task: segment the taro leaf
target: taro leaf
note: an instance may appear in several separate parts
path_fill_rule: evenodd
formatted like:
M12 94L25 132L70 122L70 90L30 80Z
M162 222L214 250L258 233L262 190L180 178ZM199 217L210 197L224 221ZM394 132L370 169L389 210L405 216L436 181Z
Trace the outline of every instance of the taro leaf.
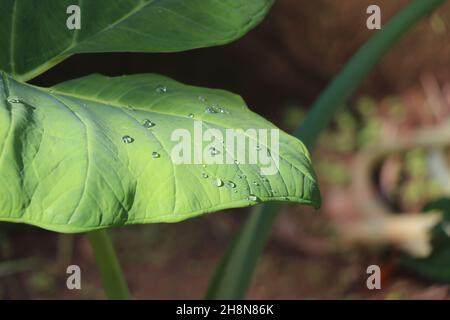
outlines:
M274 0L113 0L41 0L37 1L23 0L0 0L0 68L18 79L27 80L41 73L75 53L98 52L173 52L228 43L242 36L262 20ZM70 15L66 13L68 6L76 4L81 8L81 29L72 30L67 29L66 22Z
M277 129L274 125L249 110L239 96L224 91L187 86L162 76L147 74L109 78L98 74L66 82L49 89L40 88L21 83L4 74L0 86L0 201L0 220L26 223L61 232L81 232L118 225L159 222L174 222L227 208L247 206L263 201L289 201L320 206L320 194L307 149L299 140L279 130L279 153L272 141L243 130L237 137L247 140L238 153L229 148L229 139L221 141L220 134L226 137L225 129ZM172 133L184 128L192 139L192 158L204 154L204 162L222 158L225 164L175 164L171 155L181 140L172 140ZM279 170L271 175L262 175L261 170L268 162L252 164L249 159L256 149L260 152L264 149L271 163L279 159ZM217 130L209 137L214 141L202 141L202 135L194 134L194 124L200 125L204 135L212 128ZM243 154L245 161L232 161ZM216 149L211 148L211 143L217 145Z
M423 258L404 257L401 262L404 267L421 276L430 280L445 282L450 283L450 231L450 198L440 198L442 199L435 200L427 204L424 209L425 213L429 211L438 210L442 212L443 218L441 222L433 229L432 236L432 247L433 249L429 257Z

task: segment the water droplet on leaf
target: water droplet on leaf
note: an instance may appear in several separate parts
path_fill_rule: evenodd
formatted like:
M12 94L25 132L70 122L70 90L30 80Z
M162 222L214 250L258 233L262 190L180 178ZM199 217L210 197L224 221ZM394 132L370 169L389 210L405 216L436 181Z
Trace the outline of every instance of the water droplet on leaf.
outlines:
M218 110L220 113L225 114L229 114L229 113L226 109L219 107Z
M122 137L123 142L127 144L133 143L134 142L134 138L130 137L132 136L126 135Z
M20 103L20 99L16 96L9 96L7 99L8 102L11 103Z
M162 85L158 85L156 89L157 92L162 93L166 93L167 91L167 87Z
M219 150L218 150L214 147L210 147L209 149L211 156L215 156L221 153L220 152Z
M236 184L234 182L230 181L229 180L226 184L227 187L230 188L235 188L236 186Z
M218 187L222 187L224 185L223 181L219 178L216 178L215 185Z
M143 123L143 126L148 129L155 126L156 124L150 120L149 119L145 119Z
M206 113L212 114L216 114L217 112L217 110L213 107L206 107L205 110Z

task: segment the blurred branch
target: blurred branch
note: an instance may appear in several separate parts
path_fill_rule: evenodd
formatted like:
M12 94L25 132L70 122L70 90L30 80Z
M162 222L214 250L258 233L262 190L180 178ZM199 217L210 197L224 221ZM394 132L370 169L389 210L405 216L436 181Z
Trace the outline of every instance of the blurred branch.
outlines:
M354 160L354 192L360 201L357 202L362 204L361 210L368 215L381 213L389 213L390 211L384 203L379 197L375 196L377 193L371 180L371 175L375 168L385 159L389 156L406 152L414 148L439 149L450 145L450 123L446 122L436 127L420 129L414 133L404 136L386 140L380 144L372 147L368 150L359 153Z
M421 129L409 135L386 140L380 144L358 154L354 161L354 182L353 186L359 208L359 215L356 221L349 221L341 226L341 233L344 238L352 242L371 244L392 244L414 256L426 256L431 252L430 237L431 228L441 220L441 216L437 214L420 215L416 214L396 214L389 209L379 196L372 181L372 174L379 165L389 156L406 152L414 148L422 148L435 150L450 145L450 124L447 122L436 127Z

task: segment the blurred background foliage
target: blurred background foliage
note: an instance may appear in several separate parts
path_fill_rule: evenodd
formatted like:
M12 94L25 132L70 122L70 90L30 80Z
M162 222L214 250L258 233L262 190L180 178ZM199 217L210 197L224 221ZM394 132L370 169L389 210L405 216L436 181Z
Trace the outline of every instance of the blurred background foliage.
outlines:
M450 271L450 199L450 147L441 142L433 143L445 136L450 118L450 8L449 2L417 27L388 55L364 83L350 103L341 110L329 128L321 137L313 155L325 202L320 212L295 205L285 206L275 226L249 293L249 298L276 299L335 298L363 298L386 299L419 298L444 299L449 297ZM382 8L382 21L386 21L409 1L369 0L278 0L266 20L244 38L230 45L172 54L91 54L74 56L33 81L37 85L48 85L94 72L110 75L150 72L164 74L189 84L222 88L242 94L251 108L291 133L305 115L309 106L346 61L373 33L365 27L367 5L376 4ZM248 214L249 209L235 209L176 224L133 226L111 230L132 294L137 298L201 298L226 246ZM104 298L89 243L83 235L60 235L27 226L2 223L0 227L0 299L29 298ZM82 272L82 291L69 291L66 287L66 267L70 264L80 265ZM382 290L369 291L366 287L366 267L377 263L382 269ZM404 250L407 243L426 234L425 241L434 249L428 257L414 257L414 250ZM443 218L437 225L413 218L428 215L420 213L423 207L440 211ZM414 217L399 230L387 232L393 223L391 217ZM417 137L437 128L443 128L421 145L413 144ZM361 233L368 225L376 236L367 240ZM366 208L368 198L381 206ZM383 222L377 231L373 218Z

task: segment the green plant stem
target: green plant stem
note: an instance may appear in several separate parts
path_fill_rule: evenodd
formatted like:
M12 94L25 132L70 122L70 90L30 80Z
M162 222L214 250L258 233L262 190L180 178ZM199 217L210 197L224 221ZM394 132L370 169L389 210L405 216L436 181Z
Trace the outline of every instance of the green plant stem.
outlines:
M349 61L313 105L305 120L295 133L296 137L300 138L308 148L312 149L319 135L327 126L335 114L337 109L351 96L364 78L393 46L417 23L446 0L415 0L398 14L366 43ZM279 206L275 204L268 204L257 208L252 213L229 247L214 275L207 293L206 298L211 299L244 299L259 258L263 250L272 226L276 218Z
M88 233L88 237L92 246L101 278L102 284L108 299L121 300L129 299L130 297L129 291L122 271L114 249L113 244L106 230L105 229L93 231Z
M58 250L57 257L57 264L61 270L66 266L68 266L72 260L73 257L74 243L75 238L73 234L65 234L62 233L58 234L58 241L57 246Z
M225 255L222 262L216 271L211 282L206 295L206 299L232 299L236 297L242 298L250 284L251 280L251 276L256 267L259 255L265 247L265 242L260 239L265 239L269 233L280 204L271 203L264 206L255 207L248 219L232 242Z

